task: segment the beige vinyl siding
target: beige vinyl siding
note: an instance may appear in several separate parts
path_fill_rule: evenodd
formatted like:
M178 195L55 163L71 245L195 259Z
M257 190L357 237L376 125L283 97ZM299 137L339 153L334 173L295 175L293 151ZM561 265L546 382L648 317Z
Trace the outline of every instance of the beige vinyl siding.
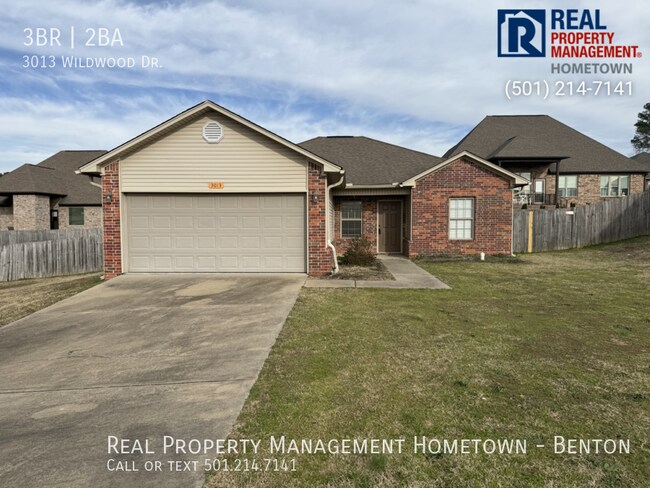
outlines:
M134 153L123 158L120 165L121 192L192 193L302 192L307 190L307 172L305 159L290 149L239 123L220 114L214 113L196 120ZM223 138L216 144L207 143L203 138L202 131L205 124L212 120L216 121L223 127ZM208 189L208 182L224 182L224 188L219 190Z

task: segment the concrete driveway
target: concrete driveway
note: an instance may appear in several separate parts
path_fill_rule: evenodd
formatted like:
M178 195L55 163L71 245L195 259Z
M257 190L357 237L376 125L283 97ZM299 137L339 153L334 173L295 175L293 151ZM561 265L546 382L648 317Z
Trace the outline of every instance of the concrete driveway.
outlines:
M185 440L226 438L306 278L299 275L126 275L108 282L0 329L0 486L42 487L91 487L200 486L204 477L201 466L195 471L175 471L193 468L184 463L173 465L174 472L166 461L203 461L215 455L163 454L163 435ZM109 435L120 439L120 454L108 453ZM144 451L146 446L156 454L138 453L136 438ZM155 469L157 459L163 472L146 472L145 467ZM136 469L140 471L109 471L110 459L112 468Z

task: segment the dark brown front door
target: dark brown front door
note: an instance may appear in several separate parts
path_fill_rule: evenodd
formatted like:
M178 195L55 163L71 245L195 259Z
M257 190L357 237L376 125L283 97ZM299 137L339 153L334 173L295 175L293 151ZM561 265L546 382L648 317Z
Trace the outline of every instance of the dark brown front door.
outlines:
M401 252L401 238L402 216L402 203L399 201L380 201L378 205L378 252L397 253Z

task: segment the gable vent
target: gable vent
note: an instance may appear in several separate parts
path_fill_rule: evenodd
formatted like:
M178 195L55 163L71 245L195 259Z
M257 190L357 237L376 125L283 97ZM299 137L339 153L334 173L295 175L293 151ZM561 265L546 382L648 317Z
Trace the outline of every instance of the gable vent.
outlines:
M220 124L214 121L210 121L203 128L203 138L209 143L218 143L222 139L223 135L223 130Z

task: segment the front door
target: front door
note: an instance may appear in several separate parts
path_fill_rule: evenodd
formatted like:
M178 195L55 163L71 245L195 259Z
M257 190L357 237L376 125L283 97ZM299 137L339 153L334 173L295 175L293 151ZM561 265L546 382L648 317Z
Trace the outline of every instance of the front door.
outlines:
M401 249L402 205L402 201L380 201L378 205L378 251L384 253L400 253Z

